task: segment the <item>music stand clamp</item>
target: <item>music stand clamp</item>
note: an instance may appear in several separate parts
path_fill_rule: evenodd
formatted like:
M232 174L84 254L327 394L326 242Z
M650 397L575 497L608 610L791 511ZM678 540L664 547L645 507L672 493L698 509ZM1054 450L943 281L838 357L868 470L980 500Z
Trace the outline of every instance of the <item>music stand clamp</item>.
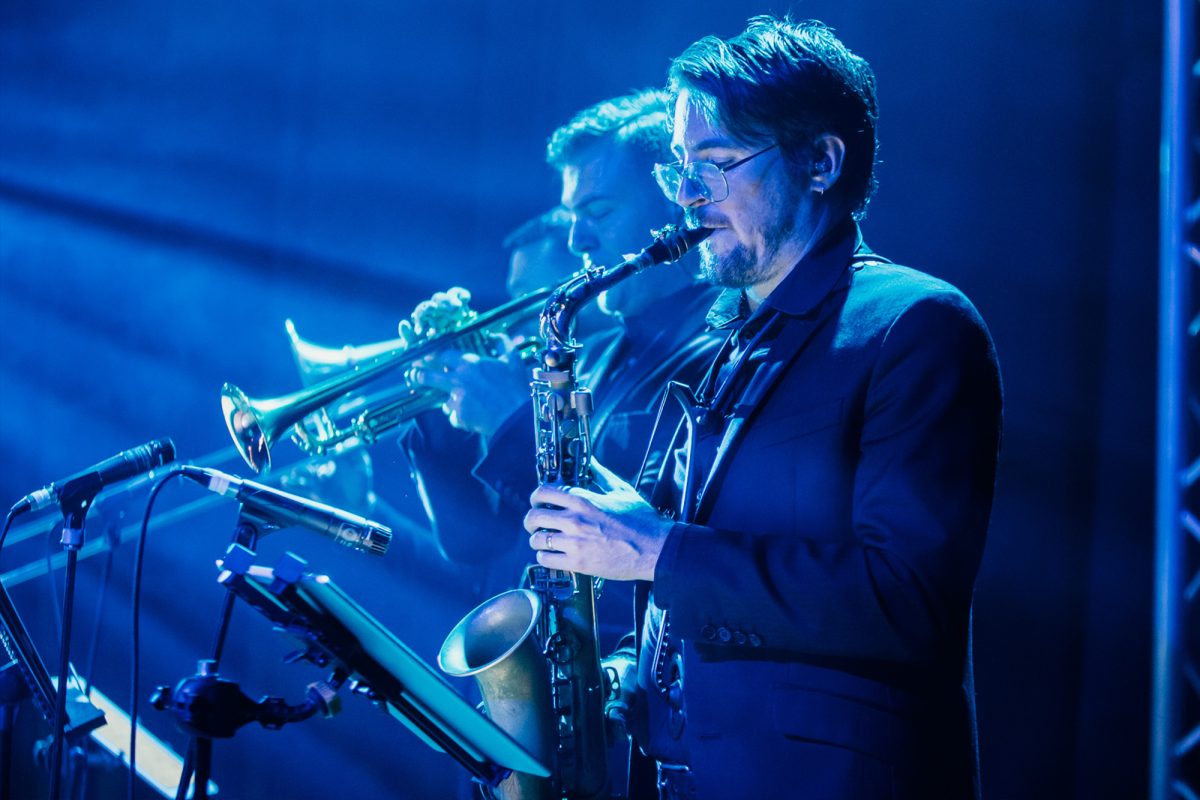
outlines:
M333 689L348 679L354 692L382 705L432 748L453 757L478 782L495 787L515 770L546 778L550 771L508 734L459 695L448 682L325 576L307 572L307 561L287 552L274 569L253 565L254 552L233 543L220 563L218 582L252 606L282 630L299 639L306 647L301 657L321 667L335 666Z
M242 725L257 721L266 729L279 729L286 723L304 721L320 711L331 717L337 708L325 684L311 684L308 690L308 700L298 705L289 705L281 697L266 697L256 702L243 693L237 683L218 677L213 660L200 660L197 674L185 679L173 690L166 686L159 686L151 697L151 704L158 710L169 711L179 727L190 735L208 738L231 738Z

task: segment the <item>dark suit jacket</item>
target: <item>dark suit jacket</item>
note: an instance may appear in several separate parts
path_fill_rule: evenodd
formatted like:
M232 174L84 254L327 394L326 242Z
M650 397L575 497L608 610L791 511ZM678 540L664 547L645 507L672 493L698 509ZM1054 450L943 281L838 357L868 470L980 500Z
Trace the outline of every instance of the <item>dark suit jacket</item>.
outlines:
M972 798L977 774L969 662L970 605L990 511L1000 433L1001 390L996 357L987 329L970 302L952 286L913 270L868 259L850 222L832 244L801 262L758 311L776 316L769 349L731 399L712 470L705 474L694 520L676 523L658 562L653 587L654 604L668 611L670 635L682 644L685 720L681 737L674 739L652 682L653 627L643 639L640 673L651 703L645 747L655 756L690 763L701 798L767 797L826 798ZM666 474L658 499L669 498L676 483Z

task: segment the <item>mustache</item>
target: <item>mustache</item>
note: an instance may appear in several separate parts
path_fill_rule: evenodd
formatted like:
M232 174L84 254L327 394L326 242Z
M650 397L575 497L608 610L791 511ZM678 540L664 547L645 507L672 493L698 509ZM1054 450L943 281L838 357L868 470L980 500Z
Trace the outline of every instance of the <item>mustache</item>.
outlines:
M703 227L709 228L714 227L719 227L726 222L721 216L714 212L708 211L711 206L703 206L699 208L686 209L684 215L686 226L690 228Z

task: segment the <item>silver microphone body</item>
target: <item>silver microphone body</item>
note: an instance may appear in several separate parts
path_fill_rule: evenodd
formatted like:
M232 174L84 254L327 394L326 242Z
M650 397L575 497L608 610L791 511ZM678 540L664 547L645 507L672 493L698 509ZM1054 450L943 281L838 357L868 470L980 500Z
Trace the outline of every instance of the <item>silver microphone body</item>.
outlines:
M385 555L393 535L392 530L386 526L350 512L252 481L211 469L186 465L184 475L202 484L212 492L235 499L241 503L244 511L254 518L278 527L303 527L324 535L345 546L374 555Z

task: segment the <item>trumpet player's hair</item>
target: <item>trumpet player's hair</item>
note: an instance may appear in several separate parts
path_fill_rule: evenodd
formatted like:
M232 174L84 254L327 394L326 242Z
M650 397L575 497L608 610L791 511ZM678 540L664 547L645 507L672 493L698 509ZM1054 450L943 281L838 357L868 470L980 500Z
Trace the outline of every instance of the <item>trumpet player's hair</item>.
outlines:
M708 35L694 43L672 62L668 74L668 90L673 101L685 88L707 119L747 145L760 146L777 143L794 181L802 181L811 175L816 155L815 143L822 134L831 133L842 139L846 148L841 178L830 190L829 197L840 199L856 218L861 218L876 187L875 170L877 107L875 75L867 61L851 52L826 24L813 20L800 22L765 15L751 18L745 31L727 40Z
M546 154L547 162L558 171L579 158L579 154L598 143L610 138L620 145L644 156L648 170L653 163L671 161L668 123L671 111L670 97L661 90L646 89L603 101L579 112L566 124L558 128L549 138Z
M568 237L571 223L569 212L560 206L557 206L521 224L506 236L502 245L506 250L511 250L548 239L566 242Z

